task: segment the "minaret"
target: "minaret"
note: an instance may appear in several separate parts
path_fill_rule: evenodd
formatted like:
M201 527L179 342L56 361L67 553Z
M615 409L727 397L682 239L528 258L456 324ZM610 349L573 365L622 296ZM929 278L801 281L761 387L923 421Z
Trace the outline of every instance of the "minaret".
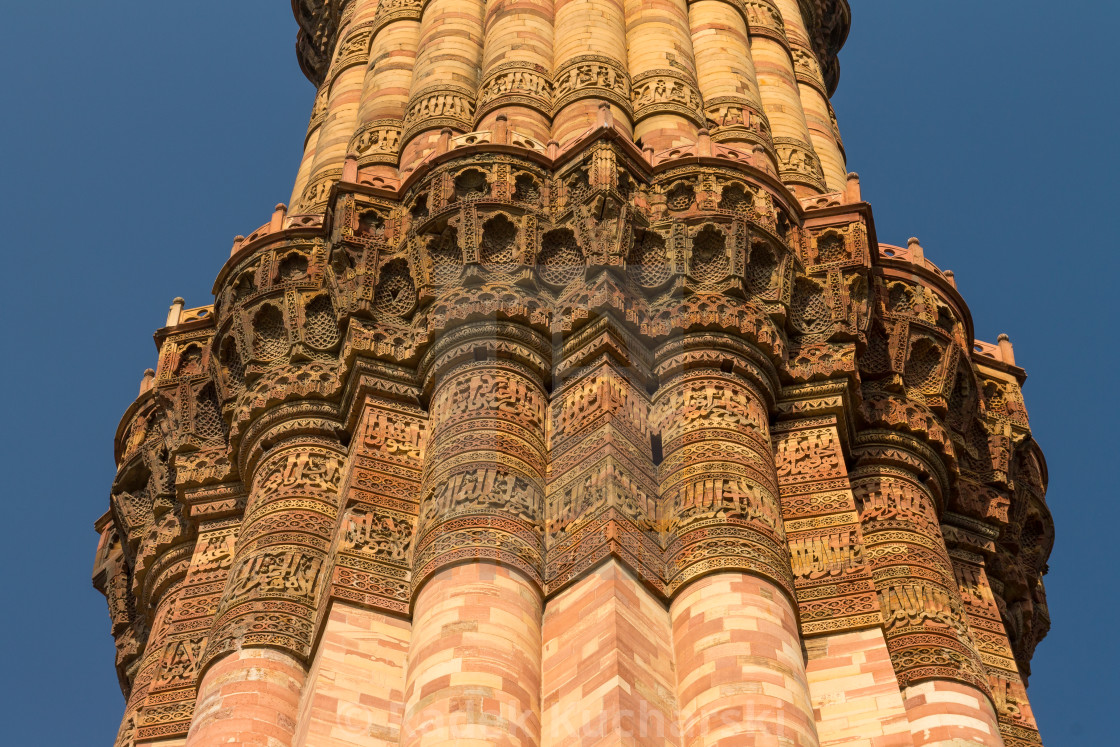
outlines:
M299 0L297 54L317 92L290 202L234 244L204 306L176 298L156 338L159 354L116 433L117 475L102 519L93 583L107 595L125 708L116 747L238 744L295 747L482 745L1041 745L1025 690L1031 655L1050 625L1042 579L1053 540L1045 460L1031 434L1010 339L980 343L953 274L936 267L917 238L904 247L880 243L857 176L849 171L831 102L851 13L842 0Z

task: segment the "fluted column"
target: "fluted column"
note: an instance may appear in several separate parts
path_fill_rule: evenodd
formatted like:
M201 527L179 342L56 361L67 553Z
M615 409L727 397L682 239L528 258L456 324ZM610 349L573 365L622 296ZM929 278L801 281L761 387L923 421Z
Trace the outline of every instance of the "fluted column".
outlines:
M485 4L484 0L430 0L424 7L420 28L419 50L412 79L408 106L404 121L400 167L403 175L415 168L420 161L432 152L443 127L461 133L473 131L475 105L479 82L479 72L482 61L483 23Z
M325 208L331 185L339 179L350 141L358 122L358 112L373 31L372 18L378 0L353 0L354 9L349 23L340 33L338 43L324 84L327 88L327 111L318 135L313 162L306 186L296 208L297 212L320 212Z
M673 602L670 610L677 670L677 695L680 703L681 745L690 746L721 744L778 744L814 747L818 745L795 609L783 589L767 579L745 572L723 571L704 576L687 586Z
M721 0L700 0L689 4L689 19L699 85L704 104L704 112L712 138L715 142L744 143L762 146L776 170L776 164L769 124L763 110L757 75L751 55L747 24L740 5Z
M553 0L510 0L506 2L489 2L486 9L482 80L476 115L479 130L493 129L498 115L507 116L509 129L532 138L542 144L547 144L551 131L553 36Z
M664 747L679 744L669 614L662 599L653 590L662 585L660 534L655 530L658 488L652 456L648 388L650 357L643 344L603 318L567 337L553 373L553 387L549 413L549 482L546 509L547 551L546 582L551 593L544 612L543 741L550 747L573 747L605 740L618 745L655 744Z
M819 159L813 148L812 141L803 109L790 46L780 10L769 0L756 0L746 5L748 17L752 58L756 68L762 103L772 131L772 136L779 163L779 172L783 181L800 194L817 194L826 190Z
M969 744L998 746L1003 744L988 690L987 675L969 635L965 613L938 519L939 507L948 479L937 455L914 437L887 431L866 431L858 436L855 452L857 466L851 475L867 553L880 602L888 648L898 678L915 746L960 744L953 739L970 740Z
M628 63L631 77L634 114L634 140L647 148L652 147L655 152L696 142L698 129L703 125L702 103L697 83L686 0L624 0L627 35Z
M315 97L304 143L304 149L289 202L293 214L299 210L301 200L309 180L315 160L315 150L320 132L327 113L328 86L325 82L317 92Z
M331 583L320 598L330 597L329 607L320 606L314 658L303 689L295 747L336 747L364 737L363 747L398 747L403 713L405 676L412 624L408 617L411 586L409 548L413 537L427 422L421 410L407 399L385 397L386 388L399 397L402 392L392 382L362 375L364 402L352 405L350 422L357 422L349 446L350 470L342 491L344 511L337 526L335 544L323 577ZM360 407L360 419L353 420Z
M187 747L207 747L220 744L234 744L249 747L287 747L292 744L298 717L300 694L306 678L306 668L301 660L287 652L263 647L254 647L233 652L208 669L201 682L192 725L186 741Z
M778 409L782 416L772 429L784 522L789 545L800 616L800 630L807 655L807 672L818 736L825 745L852 745L854 735L875 739L875 744L910 745L910 730L902 696L879 623L878 599L866 559L854 496L849 488L844 446L848 433L841 410L848 387L842 380L784 387Z
M628 71L626 26L622 0L555 0L554 47L554 110L552 137L562 145L594 125L598 116L599 103L605 101L610 103L616 125L628 133L632 131L631 85Z
M798 84L801 102L813 148L820 161L827 190L831 192L843 191L846 186L847 170L837 125L830 105L822 71L813 49L797 0L775 0L782 14L793 57L795 74Z
M312 627L326 559L337 521L339 484L346 453L335 437L336 424L310 415L299 420L285 419L256 435L249 466L252 485L230 573L202 665L205 669L187 742L192 747L235 741L242 744L291 746L312 638ZM247 692L243 682L254 681L253 692Z
M419 0L379 3L373 24L374 34L359 107L358 125L351 139L349 151L357 154L359 167L387 177L396 177L402 128L418 51L422 5Z
M1031 745L1042 744L1024 681L1014 655L986 568L985 554L992 551L1000 530L963 517L951 516L955 526L943 525L958 587L964 607L970 635L986 668L995 712L1001 733L1008 745ZM979 488L977 492L988 492L988 488Z
M659 472L666 528L673 536L665 559L672 589L677 590L670 609L672 624L683 745L726 743L751 739L814 747L818 745L798 629L790 566L781 520L776 474L769 432L767 402L771 381L763 357L742 342L718 335L695 334L660 348L657 369L662 382L654 400L655 422L660 425L664 457Z
M421 491L421 511L414 554L415 602L401 744L410 747L447 744L536 745L540 743L540 702L545 408L547 401L542 379L547 366L545 342L525 328L508 324L482 324L447 332L426 361L426 391L430 391L430 436Z
M181 578L163 596L156 607L151 630L126 705L125 713L115 746L120 747L132 747L136 743L128 739L142 740L146 728L153 724L158 725L160 721L157 707L155 714L145 713L153 704L150 699L151 691L169 683L169 673L165 673L169 635L172 631L171 617L183 587Z

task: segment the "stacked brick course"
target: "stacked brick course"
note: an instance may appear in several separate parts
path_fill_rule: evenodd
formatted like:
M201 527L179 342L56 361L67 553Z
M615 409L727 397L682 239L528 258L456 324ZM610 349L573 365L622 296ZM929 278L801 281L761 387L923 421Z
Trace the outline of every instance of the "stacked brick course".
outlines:
M921 244L880 245L829 104L850 15L845 0L300 0L300 65L318 87L292 199L257 230L236 240L209 305L190 309L178 298L157 338L160 356L118 429L110 509L100 520L94 583L107 597L126 707L116 745L339 747L366 745L790 745L1040 745L1025 688L1032 652L1050 625L1041 578L1053 540L1043 457L1029 429L1011 342L979 343L953 277L926 259Z

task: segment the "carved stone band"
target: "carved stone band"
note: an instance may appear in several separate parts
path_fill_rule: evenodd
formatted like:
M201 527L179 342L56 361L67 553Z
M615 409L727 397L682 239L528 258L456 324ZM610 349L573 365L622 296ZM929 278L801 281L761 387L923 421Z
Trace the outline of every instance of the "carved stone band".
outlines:
M376 163L396 164L397 160L402 129L400 121L395 119L380 119L368 123L357 130L351 140L348 148L349 152L358 154L360 166Z
M879 600L889 652L900 682L906 684L931 677L961 681L987 692L989 688L983 665L968 632L960 591L942 534L935 493L938 480L923 478L936 472L935 465L940 461L917 441L888 434L883 439L873 439L874 431L861 435L860 462L850 478Z
M577 100L588 98L598 98L605 99L615 104L628 113L631 113L631 84L625 66L617 60L602 55L582 55L566 61L554 74L554 112L558 112L565 106Z
M432 436L424 472L414 568L418 583L436 570L460 559L491 559L515 567L543 585L543 519L545 456L544 438L547 397L533 369L511 360L464 361L441 376L432 397Z
M713 140L717 142L741 141L757 143L768 150L773 150L771 129L761 103L745 97L735 96L720 96L706 100L704 109L705 119Z
M766 0L744 0L743 5L749 30L752 35L762 35L780 42L784 45L788 44L785 31L785 25L780 12L776 6Z
M774 137L774 146L778 156L780 177L787 183L795 183L807 185L820 190L825 190L824 174L818 157L810 144L793 138Z
M313 107L305 139L305 145L312 135L325 120L328 112L329 85L325 84L317 92Z
M644 72L633 79L631 95L635 121L657 114L675 114L686 118L703 127L704 121L701 112L703 104L699 91L694 81L677 70L657 69Z
M365 24L350 29L347 35L340 42L330 69L328 84L335 79L345 70L356 65L364 65L368 63L371 44L374 33L374 28L372 24Z
M404 120L404 131L401 141L407 141L420 132L447 127L460 132L467 132L473 129L475 102L475 92L463 86L448 84L442 86L426 88L413 95L409 102Z
M798 82L808 85L818 90L826 100L829 98L821 69L815 54L809 47L796 44L791 44L791 51L794 67L795 76Z
M378 5L376 18L373 25L375 34L388 24L400 20L412 20L417 21L421 20L423 5L421 0L382 0Z
M476 120L495 108L507 106L525 106L536 110L549 117L552 112L553 82L547 70L541 66L516 63L504 63L493 68L486 77L479 91Z
M331 189L341 176L341 169L336 169L321 174L306 187L297 206L299 211L305 211L325 205L329 197Z
M297 440L268 453L255 470L252 494L212 636L203 663L239 646L264 645L282 648L301 658L308 654L311 643L311 627L318 591L325 573L326 557L336 522L338 487L345 468L345 452L319 444L301 443Z

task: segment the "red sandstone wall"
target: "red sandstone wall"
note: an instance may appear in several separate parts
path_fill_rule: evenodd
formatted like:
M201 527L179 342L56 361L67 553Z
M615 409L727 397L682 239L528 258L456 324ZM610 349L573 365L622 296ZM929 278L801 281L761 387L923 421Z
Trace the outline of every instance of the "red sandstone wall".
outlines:
M654 597L619 561L610 560L549 601L544 612L543 709L542 743L554 747L569 747L573 745L680 745L669 615L663 603Z

